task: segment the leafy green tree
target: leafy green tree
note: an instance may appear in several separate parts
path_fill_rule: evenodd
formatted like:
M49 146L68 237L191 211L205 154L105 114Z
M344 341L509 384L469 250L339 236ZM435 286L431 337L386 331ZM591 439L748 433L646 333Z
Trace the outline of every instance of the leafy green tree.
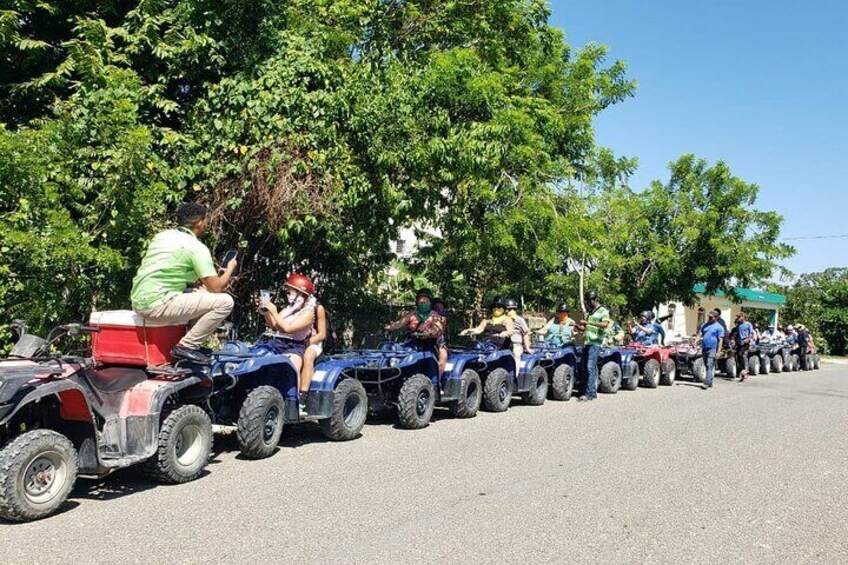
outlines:
M843 356L848 354L848 268L832 268L818 273L805 274L799 277L795 284L785 289L787 296L787 305L781 317L785 323L804 324L811 332L817 346L832 354Z
M666 184L656 181L643 192L633 193L626 189L605 190L593 195L594 219L601 220L597 251L592 260L593 270L599 271L626 310L633 312L651 308L662 302L676 300L693 303L695 299L694 288L697 283L706 283L708 292L719 291L732 292L734 287L764 284L778 268L777 262L795 251L779 240L782 217L775 212L758 210L755 206L759 187L733 175L722 161L712 165L691 155L685 155L670 165L671 177Z

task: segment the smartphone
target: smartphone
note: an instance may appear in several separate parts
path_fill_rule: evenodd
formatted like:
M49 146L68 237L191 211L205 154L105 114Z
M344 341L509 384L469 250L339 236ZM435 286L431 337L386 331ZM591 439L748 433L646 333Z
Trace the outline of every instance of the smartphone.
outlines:
M231 261L237 258L238 254L238 250L230 249L226 254L222 262L221 267L226 269Z
M270 301L271 295L270 290L265 289L261 289L260 292L260 299L264 301ZM267 309L263 307L260 307L260 311L267 311Z

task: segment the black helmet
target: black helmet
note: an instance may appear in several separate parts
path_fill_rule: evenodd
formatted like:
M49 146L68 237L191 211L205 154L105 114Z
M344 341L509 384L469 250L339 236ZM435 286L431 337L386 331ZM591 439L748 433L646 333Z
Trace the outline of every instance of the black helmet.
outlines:
M515 299L511 298L508 298L504 300L504 307L508 310L517 310L519 306L518 303Z
M598 301L598 295L596 291L589 291L585 293L585 298L586 302Z
M492 300L489 306L491 310L492 309L498 307L505 308L505 303L502 297L498 296L497 296L492 299Z
M416 296L416 301L422 297L428 298L432 303L433 299L433 292L428 288L422 288L417 291Z
M445 300L439 297L436 297L432 299L432 305L435 306L438 304L442 304L441 305L446 308L446 304Z
M556 311L559 313L565 312L570 313L570 309L567 304L563 303L562 303L560 304L559 304Z

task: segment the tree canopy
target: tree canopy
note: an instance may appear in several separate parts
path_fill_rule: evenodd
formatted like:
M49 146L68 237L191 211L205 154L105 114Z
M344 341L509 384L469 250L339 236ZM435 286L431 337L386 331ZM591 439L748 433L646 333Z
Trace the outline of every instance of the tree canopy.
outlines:
M256 288L279 286L292 268L315 276L325 302L343 317L385 299L379 295L394 256L389 245L404 225L435 232L404 270L412 281L434 283L458 309L472 310L493 291L550 299L577 298L578 270L585 268L587 284L604 292L612 304L635 310L668 298L688 299L695 281L719 289L762 281L791 250L778 243L780 216L755 209L757 187L733 176L727 167L685 156L671 166L671 181L635 191L627 185L636 160L617 156L596 144L592 121L601 112L635 94L623 62L609 62L603 46L570 47L561 30L549 25L550 8L542 0L310 0L128 0L124 1L10 0L0 14L0 308L8 319L26 317L40 329L61 320L85 318L92 308L127 307L130 282L148 237L169 223L169 212L182 200L208 203L214 218L210 248L242 248L241 276L234 290L241 305Z

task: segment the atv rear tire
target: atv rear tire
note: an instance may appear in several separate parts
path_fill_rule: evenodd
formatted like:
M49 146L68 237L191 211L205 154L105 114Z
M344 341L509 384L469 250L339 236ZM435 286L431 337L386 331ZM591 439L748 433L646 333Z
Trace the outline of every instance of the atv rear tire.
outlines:
M774 373L779 373L783 372L784 368L784 364L783 357L779 355L774 355L771 360L771 371Z
M24 522L44 518L56 512L66 501L75 483L78 469L78 456L73 444L63 435L52 430L42 429L22 434L0 451L0 518L16 522Z
M705 362L703 358L698 358L693 361L692 366L692 374L695 381L700 383L704 383L706 379L706 367Z
M327 438L334 441L347 441L357 438L366 423L368 404L366 391L360 381L350 378L345 378L338 383L334 389L332 411L330 417L319 421L323 435Z
M732 357L728 357L725 362L725 368L724 372L727 378L732 379L736 379L737 377L738 369L736 364L736 360Z
M561 401L568 401L572 396L574 384L574 370L569 364L563 363L555 369L551 377L548 390L549 399Z
M275 454L284 426L284 399L278 389L270 386L260 386L249 392L241 408L237 424L237 438L241 454L250 459L263 459Z
M676 379L677 369L675 361L672 359L668 359L662 363L662 368L660 380L660 384L664 386L669 386L673 385Z
M482 398L482 382L478 373L471 369L465 369L461 375L460 394L459 399L450 403L449 408L450 413L455 417L460 418L471 418L475 417L479 409Z
M603 365L600 371L599 376L598 388L599 392L609 394L616 394L621 387L622 375L620 366L615 361L610 361Z
M796 354L792 354L792 369L795 373L796 372L801 370L800 356Z
M212 425L208 415L199 406L187 405L179 408L170 413L161 425L158 440L157 453L145 463L145 469L150 476L164 483L178 484L188 482L198 478L208 463L213 443Z
M642 380L643 385L647 388L655 388L659 385L661 368L659 363L657 360L652 358L645 361L643 369Z
M771 367L770 360L766 357L759 357L759 371L761 375L768 375L771 371Z
M435 405L435 390L431 381L428 377L422 374L416 374L407 380L403 385L398 396L398 413L400 426L407 429L420 429L428 426L432 417Z
M512 385L510 381L509 374L505 369L499 368L492 371L485 380L484 387L484 393L482 401L482 405L485 410L492 412L503 412L507 410L510 404L512 395Z
M757 376L760 371L760 364L758 356L751 356L748 360L748 368L749 376Z
M817 353L814 357L814 359L813 366L814 370L820 370L820 357Z

